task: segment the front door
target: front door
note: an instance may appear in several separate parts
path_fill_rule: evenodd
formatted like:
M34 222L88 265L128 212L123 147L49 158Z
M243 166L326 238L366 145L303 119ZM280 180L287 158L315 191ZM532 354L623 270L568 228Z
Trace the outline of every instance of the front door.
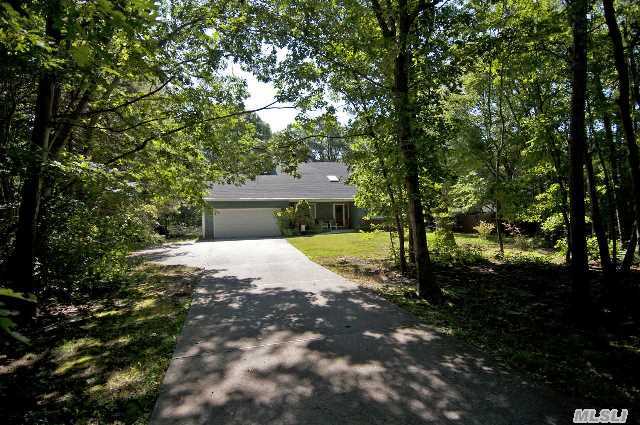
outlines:
M335 211L335 216L336 226L339 227L344 228L345 225L344 206L343 204L336 204L334 205Z

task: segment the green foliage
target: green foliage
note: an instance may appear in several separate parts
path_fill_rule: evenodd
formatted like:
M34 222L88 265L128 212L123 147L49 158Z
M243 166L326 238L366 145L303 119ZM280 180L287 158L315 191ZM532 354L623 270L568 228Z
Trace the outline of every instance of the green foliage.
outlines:
M493 223L482 221L481 220L479 224L473 228L479 234L482 239L488 239L491 233L493 233L495 229L495 225Z
M434 261L439 264L444 265L455 265L474 264L483 261L483 256L480 249L476 246L472 245L466 245L459 246L454 239L452 239L453 234L445 233L436 230L432 235L430 240L434 255Z
M42 253L43 262L42 278L48 288L72 292L80 290L91 291L120 280L127 272L129 266L127 258L131 250L159 242L164 239L154 231L156 209L150 205L140 205L133 200L110 200L102 199L97 203L85 203L78 200L70 202L69 198L60 198L58 203L49 207L54 209L50 216L56 219L47 225L49 238L46 251ZM116 208L113 212L109 213L110 208Z
M274 216L283 236L291 236L299 234L301 224L306 226L306 231L314 231L314 223L311 212L311 206L307 200L300 200L295 205L278 210L274 210Z
M559 234L565 230L565 225L564 220L561 213L557 213L550 216L542 222L541 229L544 233L551 236Z
M598 242L597 238L594 236L587 238L586 242L587 254L587 258L592 261L598 261L600 258Z
M453 232L445 230L440 229L436 229L433 233L432 244L434 250L441 253L447 251L454 250L457 246Z
M240 183L280 164L286 167L297 162L295 152L271 138L270 128L254 113L245 110L244 101L249 96L245 82L221 73L227 64L221 52L234 50L234 36L224 13L215 4L151 2L146 1L114 2L41 1L3 3L0 9L0 104L13 106L0 109L0 164L2 227L0 262L9 262L15 245L17 217L23 194L20 189L32 178L40 181L36 195L40 206L36 234L34 278L39 289L52 292L90 289L119 279L126 269L125 260L130 250L160 241L154 230L164 226L164 233L175 236L189 235L200 222L156 224L174 205L189 205L198 210L211 182ZM52 76L53 86L41 88L54 94L48 138L38 145L33 138L40 85L45 84L42 75Z
M457 247L455 238L453 234L453 219L447 210L444 211L434 212L433 217L436 225L436 229L433 233L433 245L435 250L441 252L453 250Z
M559 252L562 256L566 256L568 249L568 243L567 239L559 239L555 242L554 246L555 250Z
M510 235L513 239L514 246L518 249L525 251L530 250L533 246L532 239L527 237L522 231L516 224L509 223L505 223L504 226L506 233Z
M291 236L296 233L295 226L295 207L291 207L283 208L278 210L274 210L273 214L276 219L279 228L283 236Z
M313 223L311 206L309 202L305 200L301 200L296 203L294 210L294 221L297 227L304 225L309 229Z
M541 255L530 251L528 252L518 252L506 253L502 256L501 261L517 266L528 265L552 265L552 260L547 256Z
M172 205L168 204L158 211L158 219L155 231L169 239L191 239L198 238L201 234L201 228L202 212L200 207L186 204L182 204Z
M0 285L0 330L21 342L27 344L29 343L29 339L16 330L16 324L12 318L18 316L19 312L16 310L11 310L8 304L16 300L23 302L35 303L37 300L34 295L27 295L23 293L17 292L9 288L1 287Z

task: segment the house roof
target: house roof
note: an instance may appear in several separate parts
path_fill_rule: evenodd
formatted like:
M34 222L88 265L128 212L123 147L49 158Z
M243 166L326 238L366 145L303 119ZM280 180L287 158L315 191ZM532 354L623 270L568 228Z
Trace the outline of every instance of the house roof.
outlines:
M299 179L279 171L272 175L261 175L241 185L225 184L213 184L205 200L217 201L246 200L268 200L329 199L352 200L356 191L355 186L345 184L345 180L349 176L347 165L336 162L309 162L298 164ZM330 176L336 176L338 181L332 181Z

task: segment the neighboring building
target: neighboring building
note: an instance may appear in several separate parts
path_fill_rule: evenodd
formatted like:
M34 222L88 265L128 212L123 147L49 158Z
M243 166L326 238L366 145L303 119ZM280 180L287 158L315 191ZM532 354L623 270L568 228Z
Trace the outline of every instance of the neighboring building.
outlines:
M299 178L280 172L269 175L261 175L242 185L214 184L205 200L206 204L203 213L202 235L204 239L272 237L281 235L273 212L277 209L285 208L301 200L306 200L312 205L312 218L323 229L340 229L359 228L364 211L355 207L353 203L356 188L345 183L348 173L347 165L335 162L309 162L300 164L298 168Z

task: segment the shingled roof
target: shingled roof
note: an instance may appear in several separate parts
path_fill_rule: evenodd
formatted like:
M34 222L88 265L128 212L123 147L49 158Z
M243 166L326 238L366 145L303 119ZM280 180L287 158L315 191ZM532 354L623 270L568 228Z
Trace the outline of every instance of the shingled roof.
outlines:
M331 199L350 200L354 198L355 192L355 186L345 184L345 180L349 176L347 165L336 162L308 162L299 164L298 169L300 179L281 172L271 175L260 175L254 180L249 181L242 185L214 184L205 200L221 201L240 200L268 200ZM339 181L331 181L329 176L336 176Z

